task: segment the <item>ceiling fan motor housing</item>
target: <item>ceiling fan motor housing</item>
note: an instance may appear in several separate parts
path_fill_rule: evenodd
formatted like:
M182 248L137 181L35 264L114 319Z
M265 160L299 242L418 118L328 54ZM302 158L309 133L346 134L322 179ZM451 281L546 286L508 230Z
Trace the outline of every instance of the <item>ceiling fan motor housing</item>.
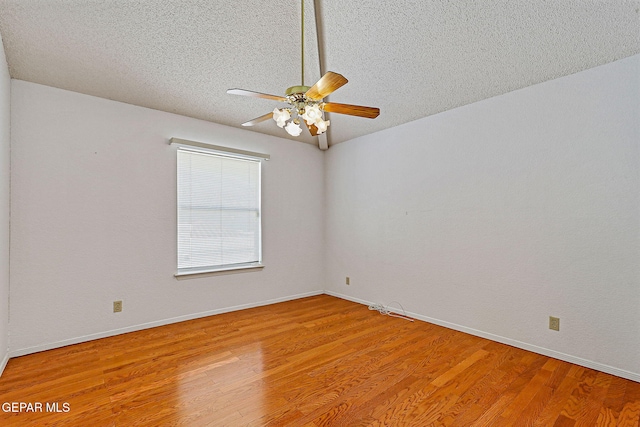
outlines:
M293 86L288 88L285 92L287 96L298 94L304 94L311 88L307 86L299 85L301 86Z
M299 114L304 114L305 108L308 104L316 104L306 97L306 93L311 87L300 85L302 86L295 86L289 87L286 91L287 100L291 105L295 106Z

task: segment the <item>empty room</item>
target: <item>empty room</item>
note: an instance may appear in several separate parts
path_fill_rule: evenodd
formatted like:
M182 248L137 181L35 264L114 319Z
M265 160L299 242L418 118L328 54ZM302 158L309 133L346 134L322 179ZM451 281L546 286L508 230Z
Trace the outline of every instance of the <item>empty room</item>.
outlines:
M640 0L492 1L397 0L392 2L155 0L0 0L0 426L607 426L640 426Z

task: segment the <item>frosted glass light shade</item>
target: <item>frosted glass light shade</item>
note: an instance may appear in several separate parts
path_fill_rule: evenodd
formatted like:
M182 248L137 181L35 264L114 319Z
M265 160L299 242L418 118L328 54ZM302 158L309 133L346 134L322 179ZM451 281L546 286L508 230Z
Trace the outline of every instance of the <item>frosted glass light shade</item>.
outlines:
M297 124L292 121L287 124L287 125L284 129L292 136L298 136L301 134L302 130L299 124Z
M316 126L318 130L317 133L320 134L325 132L330 124L330 122L329 120L325 121L321 119L316 122Z
M286 109L278 110L280 109L275 108L273 111L273 117L274 121L276 121L278 127L283 128L285 125L286 121L290 119L290 112Z
M305 112L302 117L308 125L316 124L320 120L322 120L322 113L320 109L317 105L313 105L305 107Z

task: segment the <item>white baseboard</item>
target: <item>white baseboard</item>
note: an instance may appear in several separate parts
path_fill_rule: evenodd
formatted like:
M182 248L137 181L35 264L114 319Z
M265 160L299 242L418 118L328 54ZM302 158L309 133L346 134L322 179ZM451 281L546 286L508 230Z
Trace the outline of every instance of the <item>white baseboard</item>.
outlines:
M267 305L323 294L325 291L319 290L311 292L251 303L236 306L228 307L171 318L126 327L97 333L73 338L10 351L6 357L5 364L10 357L16 357L38 352L80 343L122 334L166 325L194 319ZM0 367L5 368L1 364Z
M10 357L9 353L6 353L3 359L0 363L0 376L1 376L8 362Z
M529 351L546 356L554 358L630 380L640 382L640 373L636 373L614 367L560 352L493 334L467 327L433 318L416 313L406 312L406 315L412 318L441 326L469 334ZM324 291L325 294L365 305L373 305L374 303L331 291ZM392 311L399 314L404 314L397 309L387 307Z
M6 366L10 357L15 357L107 337L199 318L272 304L323 294L329 295L364 305L372 305L372 302L331 291L319 291L311 292L224 308L161 320L93 334L11 351L5 356L0 364L0 376ZM640 374L632 372L567 354L471 328L422 315L417 313L406 312L409 317L501 343L589 368L634 381L640 382ZM388 307L392 311L401 314L396 308Z

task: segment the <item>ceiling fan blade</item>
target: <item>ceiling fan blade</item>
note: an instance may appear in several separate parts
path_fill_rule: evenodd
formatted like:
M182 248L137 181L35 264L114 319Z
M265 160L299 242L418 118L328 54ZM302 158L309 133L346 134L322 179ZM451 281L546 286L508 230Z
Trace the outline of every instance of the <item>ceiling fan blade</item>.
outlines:
M306 97L315 100L320 100L327 96L348 82L346 78L339 74L329 71L312 87L306 92Z
M279 101L283 102L287 102L287 99L285 97L267 94L251 91L240 89L235 88L227 90L227 93L230 94L246 96L261 98Z
M273 113L271 112L256 118L244 123L242 123L242 126L253 126L257 124L270 119L273 118Z
M311 135L313 136L317 136L318 134L318 128L314 125L316 124L310 124L312 125L307 124L307 126Z
M380 108L345 104L335 103L323 103L321 108L326 112L350 115L374 119L379 116Z

